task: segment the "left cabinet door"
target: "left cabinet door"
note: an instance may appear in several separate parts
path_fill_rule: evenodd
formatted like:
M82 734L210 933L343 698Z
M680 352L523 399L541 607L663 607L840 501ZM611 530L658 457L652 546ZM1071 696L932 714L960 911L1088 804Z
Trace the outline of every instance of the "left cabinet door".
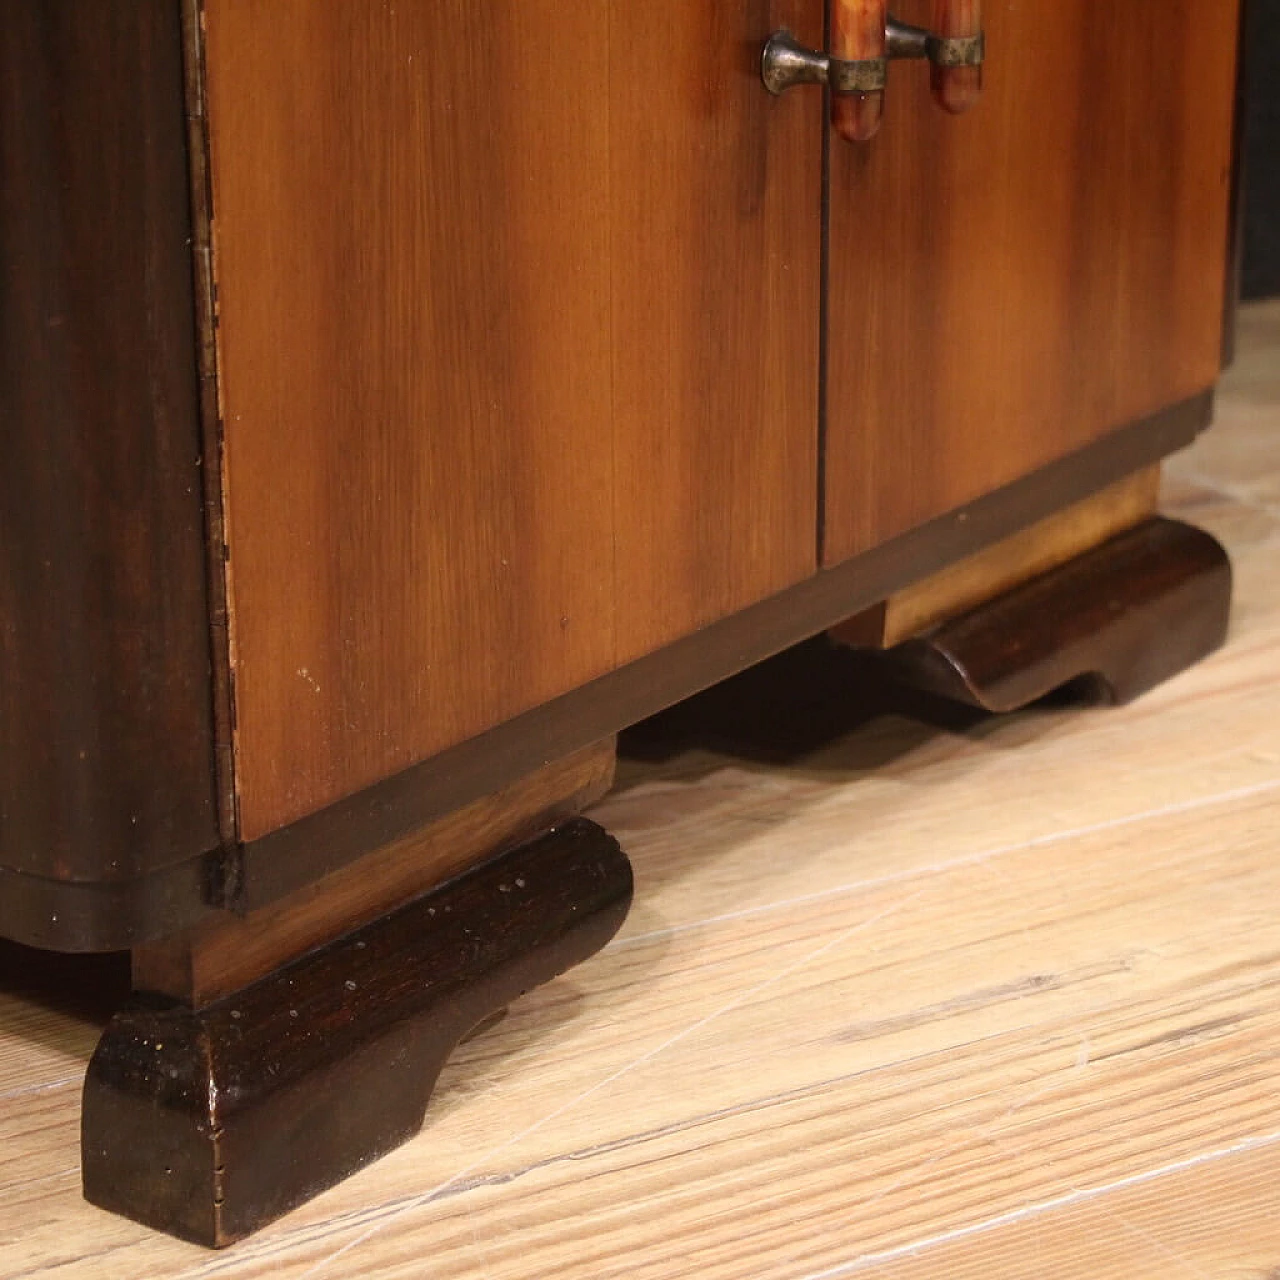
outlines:
M205 36L241 838L254 839L799 580L815 569L822 102L817 94L772 102L759 89L757 57L769 30L784 24L812 43L821 40L820 0L585 0L421 0L352 4L315 0L206 0Z

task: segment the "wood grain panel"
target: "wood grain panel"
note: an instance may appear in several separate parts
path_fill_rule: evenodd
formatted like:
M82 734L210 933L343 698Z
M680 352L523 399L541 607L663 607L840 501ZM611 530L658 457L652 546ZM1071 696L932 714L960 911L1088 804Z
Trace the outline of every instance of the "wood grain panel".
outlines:
M613 60L610 148L613 220L613 382L618 660L627 662L799 581L815 571L822 103L816 92L772 100L759 83L759 53L771 30L784 26L816 44L822 39L822 5L811 0L664 0L642 4L610 4Z
M312 0L212 0L207 6L207 63L219 290L241 836L250 840L585 682L709 619L756 600L813 570L818 167L816 102L771 109L749 66L774 17L808 12L811 36L821 23L815 0L732 8L712 2L639 6L425 3L336 6Z
M207 5L207 69L218 268L241 836L249 839L607 669L612 657L611 546L608 357L607 117L578 109L577 94L601 101L608 71L597 59L576 60L574 80L554 74L560 48L598 48L607 31L597 8L447 3L335 5L297 0L225 0Z
M1228 215L1237 6L1213 0L1139 0L1123 5L1002 0L985 6L989 41L985 95L973 112L956 119L936 110L920 68L894 66L881 133L868 145L831 147L831 257L825 562L841 561L1125 424L1213 384L1218 374ZM899 17L927 23L931 7L924 0L903 0Z
M33 877L31 895L9 883L0 901L0 926L53 945L80 945L79 927L53 908L34 921L34 901L72 882L125 882L216 849L210 647L201 492L201 464L180 24L173 0L52 0L6 7L0 23L0 865Z

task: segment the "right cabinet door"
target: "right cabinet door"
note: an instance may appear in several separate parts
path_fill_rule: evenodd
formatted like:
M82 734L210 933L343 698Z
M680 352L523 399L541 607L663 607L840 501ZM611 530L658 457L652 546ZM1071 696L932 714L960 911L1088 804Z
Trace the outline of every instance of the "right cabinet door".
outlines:
M893 63L882 128L873 142L856 145L831 137L824 563L837 563L988 492L1146 415L1210 387L1218 376L1226 266L1238 7L1228 0L987 0L985 91L977 106L964 117L947 116L933 104L924 66ZM923 26L933 19L931 0L899 0L894 16Z

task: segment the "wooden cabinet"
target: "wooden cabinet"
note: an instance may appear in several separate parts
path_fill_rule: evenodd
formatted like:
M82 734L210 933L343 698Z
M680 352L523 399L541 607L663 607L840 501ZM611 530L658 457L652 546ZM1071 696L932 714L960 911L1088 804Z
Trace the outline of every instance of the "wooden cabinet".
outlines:
M319 1078L361 1091L361 1054L385 1051L384 1019L412 1026L433 1065L478 1013L601 946L624 912L631 879L616 845L584 824L475 871L496 849L551 828L608 783L612 735L662 708L963 562L968 603L1000 593L1001 607L912 658L925 683L966 698L1018 648L987 643L1002 624L1035 631L1010 703L1090 668L1067 669L1104 631L1132 688L1195 658L1221 638L1229 573L1215 545L1159 523L1112 552L1074 543L1066 577L1007 600L1063 553L1053 516L1101 541L1150 512L1154 466L1208 424L1220 356L1230 237L1238 12L1223 0L986 0L985 93L963 117L936 109L925 67L893 62L875 138L845 142L868 124L811 86L771 97L761 81L760 54L771 32L853 41L843 8L876 15L876 0L486 0L42 0L0 17L0 935L59 950L134 949L139 986L178 999L113 1022L89 1076L85 1135L98 1199L172 1230L221 1244L306 1189L225 1200L224 1160L259 1161L239 1188L352 1167L412 1129L413 1100L391 1114L373 1089L348 1129L314 1093ZM275 982L284 964L334 1038L334 1067L296 1060ZM154 1150L133 1144L139 1106L155 1108L191 1182L155 1180ZM377 954L376 1008L335 996L334 975ZM1153 666L1151 634L1197 613L1197 583L1212 581L1213 602ZM275 1075L233 1088L202 1073L253 1071L261 1058L304 1081L286 1097ZM500 903L542 865L558 880L508 920ZM457 935L437 933L428 889L476 915ZM191 1051L170 1078L137 1047L156 1039ZM1074 608L1109 559L1120 565L1103 606ZM951 679L977 638L994 667ZM933 4L901 0L898 18L928 25ZM397 964L425 974L429 1011ZM1097 500L1083 523L1061 512Z
M312 0L149 0L139 5L56 2L4 19L6 217L4 546L5 669L0 837L6 931L57 946L119 945L218 909L220 884L258 904L599 738L1147 464L1202 427L1218 363L1229 226L1236 12L1213 0L987 4L986 93L960 118L935 108L921 66L893 63L878 136L854 146L826 127L820 91L764 92L758 58L775 29L820 46L826 17L819 1L592 3L325 5ZM925 0L903 0L900 17L928 22Z

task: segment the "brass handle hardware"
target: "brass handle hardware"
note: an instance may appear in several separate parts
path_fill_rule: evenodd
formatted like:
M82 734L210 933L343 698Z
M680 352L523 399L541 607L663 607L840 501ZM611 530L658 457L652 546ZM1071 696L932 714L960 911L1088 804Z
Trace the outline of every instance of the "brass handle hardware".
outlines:
M775 96L803 83L826 85L832 93L832 125L848 141L865 141L879 129L890 60L926 60L930 63L932 92L941 107L955 114L968 109L979 95L986 44L980 21L980 0L936 0L942 31L933 31L903 23L884 13L883 0L838 0L833 15L832 54L804 47L786 29L773 33L762 50L761 75L765 88Z
M985 37L981 32L970 36L953 37L942 36L926 29L900 22L890 17L886 24L886 45L888 59L927 59L935 69L967 68L982 66L985 54Z
M765 46L762 59L762 80L770 94L779 95L798 85L805 84L829 85L835 93L876 92L884 89L887 78L887 61L883 58L856 60L841 60L803 46L784 30L773 34Z

